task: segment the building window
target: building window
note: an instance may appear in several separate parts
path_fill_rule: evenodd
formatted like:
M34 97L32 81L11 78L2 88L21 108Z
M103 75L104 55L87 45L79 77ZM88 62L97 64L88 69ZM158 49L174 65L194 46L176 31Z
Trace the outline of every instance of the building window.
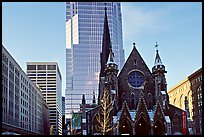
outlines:
M36 70L36 65L27 65L27 70Z
M135 108L134 101L135 103L134 98L134 93L131 93L131 106L133 110Z
M37 65L39 71L40 70L46 70L46 65Z
M202 89L201 84L199 87L198 85L197 91L201 91Z
M201 99L202 99L202 93L198 93L198 100Z
M56 65L47 65L47 69L50 70L56 70Z
M125 98L125 93L123 93L122 98L122 104L124 102Z

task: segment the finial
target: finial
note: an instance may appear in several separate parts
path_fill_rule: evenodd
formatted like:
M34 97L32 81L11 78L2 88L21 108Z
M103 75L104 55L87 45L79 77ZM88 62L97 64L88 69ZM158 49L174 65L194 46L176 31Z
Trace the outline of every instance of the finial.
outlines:
M104 2L105 10L105 12L107 8L106 7L106 2Z
M136 44L134 41L133 43L134 47Z
M155 45L156 51L158 54L158 46L157 41Z

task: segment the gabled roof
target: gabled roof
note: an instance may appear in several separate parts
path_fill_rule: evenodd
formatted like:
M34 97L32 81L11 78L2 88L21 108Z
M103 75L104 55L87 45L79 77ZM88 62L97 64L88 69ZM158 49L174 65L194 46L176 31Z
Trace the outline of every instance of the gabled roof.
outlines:
M122 121L125 119L122 119L124 115L126 119L127 118L131 120L132 120L129 112L130 112L129 108L126 101L123 102L122 111L121 109L120 113L117 114L118 118L118 121Z
M165 115L161 106L159 102L157 102L155 111L154 112L153 121L154 119L154 121L158 119L156 118L160 119L163 119L165 122Z
M133 48L123 67L120 72L118 76L120 77L124 72L125 71L128 69L128 71L135 69L142 70L144 73L145 71L146 70L150 75L151 73L148 67L138 51L134 45ZM135 65L134 63L136 59L136 63L139 65Z
M140 97L136 111L135 121L139 120L137 119L140 118L142 111L144 114L147 118L147 119L151 120L150 119L148 111L147 106L145 102L145 99L142 97Z

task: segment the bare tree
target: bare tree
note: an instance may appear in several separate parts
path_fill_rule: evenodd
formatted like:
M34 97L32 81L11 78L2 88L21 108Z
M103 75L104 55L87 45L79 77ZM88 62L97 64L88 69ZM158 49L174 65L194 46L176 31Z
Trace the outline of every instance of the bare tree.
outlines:
M52 124L50 127L50 135L54 135L54 128Z
M112 130L113 130L112 117L111 113L113 109L113 102L108 91L106 87L104 88L103 99L101 104L101 108L99 113L100 114L96 116L97 124L98 122L97 130L103 135L105 135Z

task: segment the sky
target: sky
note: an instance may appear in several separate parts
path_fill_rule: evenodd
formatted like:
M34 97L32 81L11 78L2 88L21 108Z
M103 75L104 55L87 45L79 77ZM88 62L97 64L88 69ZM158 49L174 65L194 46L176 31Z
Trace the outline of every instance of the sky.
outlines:
M136 47L145 62L151 71L154 64L155 57L156 55L155 42L157 42L160 56L163 64L165 65L167 72L166 76L167 82L167 89L171 88L197 70L202 67L202 2L121 2L123 30L123 47L125 51L125 60L127 59L133 48L133 42L136 42ZM58 62L62 77L62 95L65 96L66 76L66 41L65 37L66 33L65 27L66 15L66 7L64 2L6 2L2 2L2 44L14 58L24 71L26 72L26 62L47 62L55 61Z

